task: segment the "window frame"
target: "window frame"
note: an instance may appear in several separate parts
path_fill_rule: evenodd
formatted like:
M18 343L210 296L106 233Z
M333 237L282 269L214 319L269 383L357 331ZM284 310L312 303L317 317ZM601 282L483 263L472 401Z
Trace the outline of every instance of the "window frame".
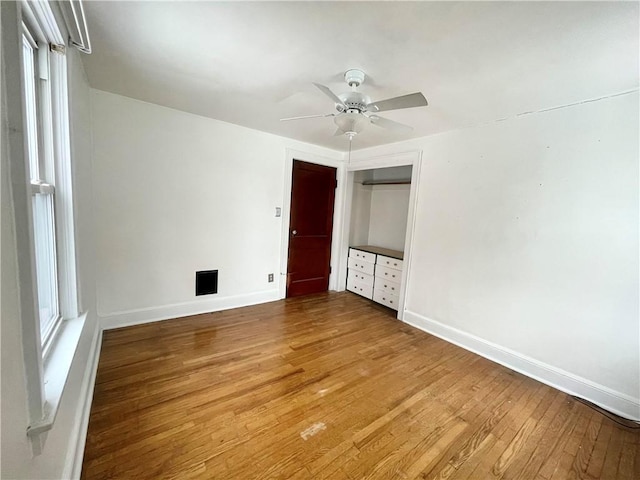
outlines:
M16 149L16 156L23 156L24 169L16 169L11 175L15 185L24 184L24 189L16 188L13 194L17 215L23 215L16 235L18 243L22 242L23 254L18 256L18 267L21 273L22 337L28 404L29 424L25 427L35 456L41 453L47 437L46 432L53 427L77 347L86 321L87 313L82 313L78 298L77 267L75 241L73 190L73 170L71 150L69 87L67 77L66 43L62 33L67 34L60 16L59 5L47 1L23 0L16 3L16 23L10 26L10 35L15 41L15 59L19 64L19 84L11 88L19 99L19 104L12 104L12 111L22 128L22 146ZM40 334L38 290L36 270L35 233L33 204L37 195L50 195L54 219L55 257L58 273L54 276L58 291L58 315L51 331ZM37 82L39 105L51 123L50 131L37 144L51 160L47 165L46 158L38 157L45 163L37 181L31 182L27 134L27 103L25 91L23 37L25 30L43 53L38 54L36 65L45 68L46 82Z
M47 354L62 320L60 304L58 264L66 259L60 258L58 250L57 213L58 209L55 186L55 162L65 160L55 158L53 149L55 125L51 100L52 77L50 73L50 64L49 45L42 41L38 42L33 30L23 21L22 28L24 90L26 137L31 193L36 279L38 302L38 323L43 357ZM50 308L46 318L44 316L43 301L46 297ZM44 209L44 216L38 213L40 209Z
M38 148L42 150L39 159L39 178L31 184L32 203L35 194L52 194L54 215L56 276L57 282L57 316L47 334L40 339L43 361L47 359L62 323L70 319L77 318L81 310L78 300L78 293L75 251L74 209L73 204L71 155L67 71L67 62L63 37L50 6L44 2L22 2L22 18L23 32L27 32L37 46L36 63L36 70L46 69L44 75L36 75L40 80L40 85L36 85L37 106L41 112L38 124ZM49 124L43 124L43 116ZM33 252L35 247L32 241L31 247Z

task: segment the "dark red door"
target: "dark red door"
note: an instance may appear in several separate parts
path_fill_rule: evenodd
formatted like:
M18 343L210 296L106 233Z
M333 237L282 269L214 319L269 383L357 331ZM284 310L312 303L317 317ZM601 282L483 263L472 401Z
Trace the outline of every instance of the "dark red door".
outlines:
M287 297L291 297L327 291L329 281L331 245L336 177L336 168L317 165L297 160L293 161L291 208L289 234L289 244L287 278Z

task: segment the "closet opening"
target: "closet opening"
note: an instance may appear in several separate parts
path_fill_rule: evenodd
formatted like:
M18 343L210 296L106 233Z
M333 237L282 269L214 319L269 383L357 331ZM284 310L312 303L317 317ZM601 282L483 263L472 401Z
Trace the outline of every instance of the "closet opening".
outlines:
M412 165L401 166L355 171L353 177L354 179L350 221L346 289L397 311L400 307L403 291L405 250L411 189Z

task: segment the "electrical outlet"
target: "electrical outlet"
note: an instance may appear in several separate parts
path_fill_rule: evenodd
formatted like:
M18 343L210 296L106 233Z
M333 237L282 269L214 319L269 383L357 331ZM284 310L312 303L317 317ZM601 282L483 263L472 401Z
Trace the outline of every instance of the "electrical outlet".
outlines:
M271 273L269 274L268 275L268 282L273 282L274 280L274 275L275 274Z

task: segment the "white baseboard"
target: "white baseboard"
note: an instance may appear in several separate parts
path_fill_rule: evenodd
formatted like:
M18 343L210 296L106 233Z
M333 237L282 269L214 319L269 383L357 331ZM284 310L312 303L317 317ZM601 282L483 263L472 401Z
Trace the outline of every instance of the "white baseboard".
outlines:
M403 321L408 324L502 365L564 392L587 400L607 410L625 418L640 421L640 400L624 393L615 391L607 387L501 346L410 311L404 311Z
M105 330L182 317L247 306L279 300L281 298L278 289L240 295L214 298L161 306L123 311L99 315L100 326Z
M85 370L80 391L79 407L75 419L74 439L69 444L74 446L70 449L71 455L66 463L63 475L63 478L80 479L85 446L96 376L101 348L102 340L102 329L97 321L88 357L88 361Z

